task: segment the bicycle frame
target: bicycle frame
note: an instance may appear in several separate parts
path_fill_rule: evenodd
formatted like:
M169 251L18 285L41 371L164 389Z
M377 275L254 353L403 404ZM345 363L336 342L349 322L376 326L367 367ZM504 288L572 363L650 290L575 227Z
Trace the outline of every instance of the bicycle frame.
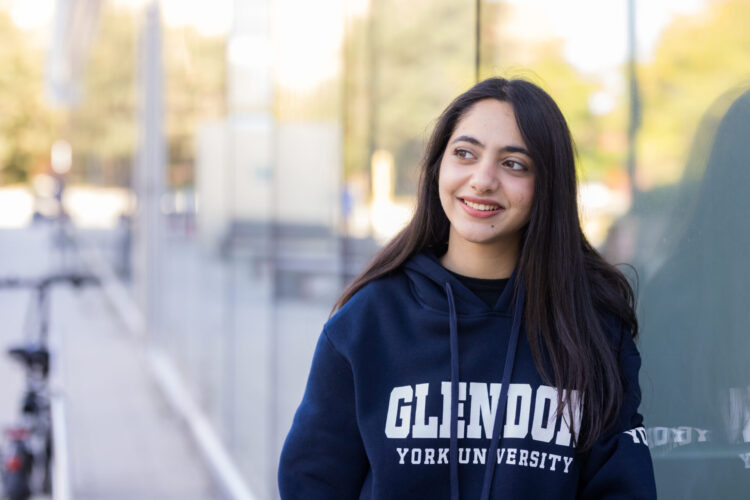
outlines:
M81 274L62 274L48 276L39 280L9 279L0 279L0 288L34 288L35 296L29 306L25 325L27 329L35 321L37 327L26 332L29 336L27 343L10 347L7 353L22 365L26 373L26 386L21 402L19 423L7 430L0 452L2 459L1 477L5 496L11 500L27 500L33 492L52 493L52 479L51 466L53 454L53 432L49 376L52 357L48 347L49 321L49 288L55 284L69 282L77 288L88 283L99 283L95 277Z

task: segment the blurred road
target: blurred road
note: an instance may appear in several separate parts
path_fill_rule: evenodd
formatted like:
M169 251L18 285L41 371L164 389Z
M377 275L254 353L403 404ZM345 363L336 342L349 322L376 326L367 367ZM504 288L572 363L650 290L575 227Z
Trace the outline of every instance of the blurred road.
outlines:
M125 331L98 289L75 290L62 285L53 291L50 339L60 364L66 408L72 491L75 499L139 500L144 499L210 499L219 497L209 475L180 422L170 411L153 382L137 341ZM50 227L42 226L24 229L0 231L0 276L34 277L60 270L61 258L52 251ZM20 290L0 290L0 345L4 346L22 339L24 318L30 294ZM0 364L0 428L13 422L23 380L21 370L4 357Z

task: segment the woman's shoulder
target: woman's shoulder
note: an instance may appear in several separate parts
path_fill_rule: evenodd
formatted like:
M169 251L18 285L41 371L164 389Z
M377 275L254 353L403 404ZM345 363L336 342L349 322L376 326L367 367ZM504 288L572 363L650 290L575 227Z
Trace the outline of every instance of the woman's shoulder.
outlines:
M356 292L330 319L327 325L333 326L340 322L359 320L363 314L367 314L377 311L402 298L405 293L409 293L409 285L407 277L402 270L398 269L389 275L370 281Z

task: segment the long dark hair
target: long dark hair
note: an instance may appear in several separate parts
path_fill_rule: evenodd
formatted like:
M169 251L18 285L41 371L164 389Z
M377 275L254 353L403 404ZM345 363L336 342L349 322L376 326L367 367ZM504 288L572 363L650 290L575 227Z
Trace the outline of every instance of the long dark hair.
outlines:
M576 389L583 397L582 428L575 441L579 451L585 451L615 423L624 399L615 346L604 332L600 314L608 313L622 323L624 334L637 335L637 321L634 310L634 294L624 275L605 261L586 239L580 226L577 202L577 185L573 142L563 115L551 97L539 87L527 81L490 78L477 84L454 100L441 115L430 138L423 161L416 211L409 224L378 252L367 268L347 288L334 306L332 313L339 309L360 289L370 282L394 272L411 256L425 249L446 249L450 224L442 208L438 193L438 176L444 150L457 124L474 104L487 98L510 103L515 111L517 124L535 165L534 200L529 222L524 231L517 267L527 289L524 323L535 364L545 382L559 387ZM566 407L572 419L573 403L569 391L558 391L558 408ZM553 371L551 379L542 361L545 356L549 359Z

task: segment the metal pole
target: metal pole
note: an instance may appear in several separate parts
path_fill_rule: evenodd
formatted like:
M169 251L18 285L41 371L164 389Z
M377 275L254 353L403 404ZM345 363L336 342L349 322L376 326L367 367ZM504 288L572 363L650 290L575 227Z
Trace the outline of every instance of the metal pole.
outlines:
M343 159L342 170L338 187L338 200L341 216L341 223L334 233L338 243L339 273L338 279L340 288L344 288L348 283L347 277L349 268L348 257L349 251L348 240L349 236L348 217L348 210L344 207L346 193L348 189L347 182L346 166L348 155L348 140L351 123L349 115L349 102L351 98L350 89L351 59L352 42L351 17L349 9L350 4L347 0L345 4L344 27L344 44L342 54L343 60L342 77L342 91L340 97L340 107L339 114L342 126L342 134L344 138L343 149Z
M628 133L628 144L626 165L630 183L631 193L634 200L637 195L638 189L636 183L636 172L637 154L636 147L637 133L640 126L641 116L640 101L636 65L636 9L635 0L628 0L627 4L628 10L628 63L627 68L629 83L629 97L630 103Z
M150 331L158 330L158 326L161 297L160 275L161 239L163 234L160 205L165 183L166 151L163 127L163 66L161 54L161 31L160 14L158 2L154 0L146 7L140 47L140 106L139 115L140 141L136 169L136 191L138 198L138 244L137 265L141 272L137 278L140 303L146 319L146 328Z
M481 0L476 0L476 4L475 35L475 81L479 83L481 76Z

